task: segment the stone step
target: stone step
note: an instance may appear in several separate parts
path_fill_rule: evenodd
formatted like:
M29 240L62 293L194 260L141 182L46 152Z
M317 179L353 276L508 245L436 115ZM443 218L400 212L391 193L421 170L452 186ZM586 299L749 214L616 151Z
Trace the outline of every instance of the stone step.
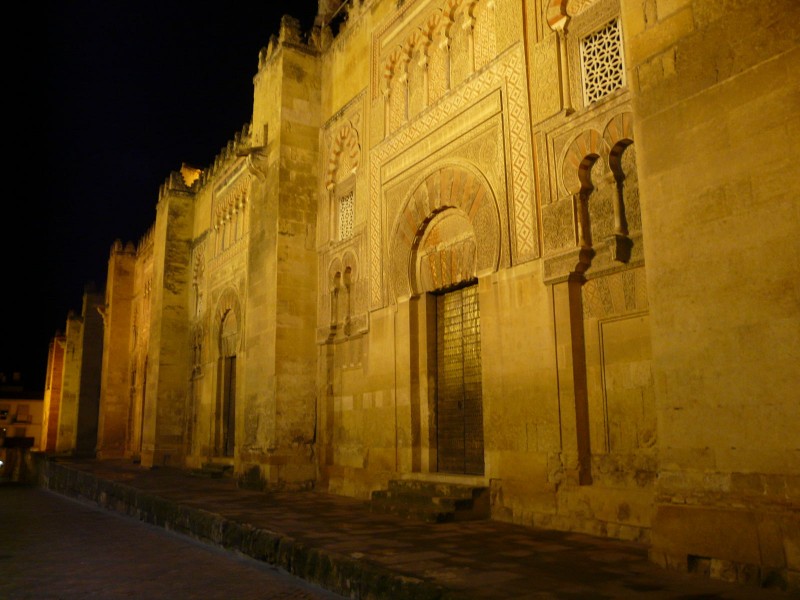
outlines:
M192 469L190 472L191 475L196 477L219 478L233 475L233 465L228 464L206 463L201 466L201 468Z
M474 498L476 490L481 490L486 489L481 487L447 482L438 482L434 481L401 479L402 480L390 480L388 484L388 490L394 493L401 494L441 497L466 498Z
M490 517L489 494L488 488L449 483L413 480L391 480L386 490L377 490L372 492L370 506L373 511L398 515L413 519L436 523L485 519Z

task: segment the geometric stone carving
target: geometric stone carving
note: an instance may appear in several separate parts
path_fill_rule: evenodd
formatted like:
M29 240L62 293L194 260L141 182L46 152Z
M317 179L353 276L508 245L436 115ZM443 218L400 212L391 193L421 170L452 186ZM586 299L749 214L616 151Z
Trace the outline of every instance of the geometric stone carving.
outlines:
M318 304L318 324L316 340L319 344L328 343L341 338L364 333L368 330L367 297L367 279L361 275L358 256L361 251L363 236L357 236L347 243L336 247L333 253L328 253L320 258L328 263L328 269L320 272Z
M557 113L561 108L561 103L559 63L559 51L558 40L555 35L550 35L538 43L530 47L530 53L532 85L532 101L534 112L534 121L539 122Z
M599 30L583 38L581 42L581 59L583 86L584 105L587 106L600 100L615 90L625 86L625 70L622 55L622 40L621 31L618 19L614 19Z
M548 255L559 250L574 247L576 243L575 222L575 209L573 197L569 196L542 207L542 223L544 247L544 252Z
M349 192L339 198L337 203L338 215L337 221L338 223L338 234L337 238L339 241L348 239L353 236L354 218L354 192L351 188Z
M387 107L386 130L388 135L397 130L408 120L408 76L407 69L410 56L402 49L398 48L390 57L386 69L386 87L385 91Z
M614 210L613 206L616 189L611 172L606 170L603 159L597 159L587 171L587 183L593 188L588 195L588 211L591 232L589 242L590 246L614 234Z
M474 66L475 70L479 70L489 63L496 55L496 43L495 0L480 0L472 5L471 12L472 20L474 28L473 36L474 44Z

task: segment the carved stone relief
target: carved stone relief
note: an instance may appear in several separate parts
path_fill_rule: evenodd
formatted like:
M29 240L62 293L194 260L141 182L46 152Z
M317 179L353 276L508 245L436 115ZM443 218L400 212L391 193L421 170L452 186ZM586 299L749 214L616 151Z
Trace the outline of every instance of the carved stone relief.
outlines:
M485 70L448 94L442 101L431 107L376 147L372 153L370 183L370 306L375 309L384 303L383 254L384 228L381 223L382 205L383 165L432 133L494 90L500 90L504 100L502 109L508 132L507 149L507 163L512 213L512 262L523 262L538 256L538 224L535 218L532 184L533 176L532 151L530 143L529 112L525 87L524 62L521 46L516 46L502 55Z
M408 86L407 67L409 59L406 49L397 49L389 59L386 70L386 89L385 93L387 106L386 131L388 135L398 129L407 121L408 115L407 109L408 93Z
M542 210L544 246L548 255L568 250L565 246L568 236L563 229L566 223L565 213L568 202L574 207L574 228L572 232L577 248L590 250L591 257L587 255L594 270L618 269L624 264L639 264L643 258L639 229L641 221L639 205L633 139L632 115L627 110L587 122L564 148L557 173L561 174L559 189L566 194L552 206L544 206ZM545 269L549 276L556 276L558 270L552 260L550 266ZM568 266L569 261L559 261L561 267ZM629 220L637 224L635 230L629 226ZM598 124L603 124L600 129L594 127ZM625 202L630 197L630 206ZM562 278L569 273L560 273Z
M561 109L559 59L558 41L556 35L550 35L538 43L530 47L530 67L532 91L533 117L535 122L539 122L558 113Z
M545 254L551 254L561 249L572 248L577 245L576 234L575 209L572 197L566 197L542 207L542 225Z
M441 14L438 14L432 40L428 61L428 82L429 86L428 97L430 105L436 103L450 88L450 51L447 31L450 23L441 18Z
M496 34L495 0L484 0L479 2L475 2L471 8L471 15L474 29L473 33L474 45L474 69L480 70L491 62L497 54Z
M425 109L428 103L428 82L427 84L428 59L427 54L430 41L427 36L420 33L415 39L411 58L408 64L408 91L409 89L408 109L409 119L417 116L421 111Z
M551 158L550 154L547 150L547 138L543 132L539 131L534 133L533 141L535 154L536 165L536 182L538 186L540 201L543 207L550 203L554 200L553 194L551 177L553 169L551 167Z
M360 164L361 150L358 131L359 115L357 114L350 119L345 120L330 136L325 186L329 189L356 172Z
M646 292L646 276L644 268L634 268L604 276L588 279L582 288L584 317L588 319L602 319L624 315L629 313L647 311L648 303Z
M379 95L373 86L373 99L383 96L385 105L385 136L395 132L412 116L443 98L448 91L458 86L476 70L476 54L480 56L481 68L496 57L496 30L494 8L494 0L446 0L442 7L422 17L414 27L402 29L386 36L393 39L390 51L382 51L375 57L380 63L381 79L373 78L373 85L379 85ZM383 45L380 32L373 42L375 48ZM424 76L420 76L420 65L424 66Z
M575 17L595 4L599 3L599 0L568 0L566 3L566 13L571 17Z

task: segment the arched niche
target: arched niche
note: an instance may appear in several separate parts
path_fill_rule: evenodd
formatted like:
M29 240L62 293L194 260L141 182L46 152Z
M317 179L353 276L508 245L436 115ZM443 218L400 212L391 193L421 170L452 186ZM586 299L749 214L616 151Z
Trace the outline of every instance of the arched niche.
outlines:
M238 296L233 289L227 289L218 300L215 316L215 327L217 336L219 356L224 357L236 356L241 343L242 315Z

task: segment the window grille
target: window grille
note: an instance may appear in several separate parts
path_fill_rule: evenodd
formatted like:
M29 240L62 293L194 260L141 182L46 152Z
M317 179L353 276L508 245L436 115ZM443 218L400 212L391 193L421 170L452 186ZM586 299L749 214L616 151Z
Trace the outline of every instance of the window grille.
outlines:
M615 90L625 86L625 73L622 49L622 39L619 21L614 19L601 29L585 37L581 43L581 62L582 68L584 101L586 106L603 98Z
M348 239L353 236L354 215L354 192L352 191L339 198L338 215L338 240L344 240Z

